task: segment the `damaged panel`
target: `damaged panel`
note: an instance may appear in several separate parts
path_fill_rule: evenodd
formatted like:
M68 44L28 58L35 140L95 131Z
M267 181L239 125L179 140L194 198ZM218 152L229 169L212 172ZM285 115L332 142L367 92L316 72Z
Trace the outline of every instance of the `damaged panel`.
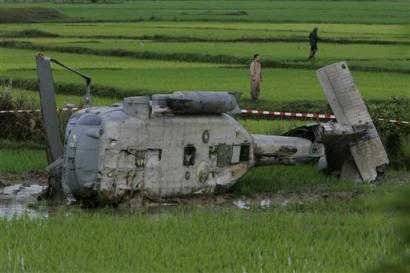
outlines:
M232 158L232 146L224 144L220 144L216 147L217 161L217 165L218 167L222 167L230 165Z

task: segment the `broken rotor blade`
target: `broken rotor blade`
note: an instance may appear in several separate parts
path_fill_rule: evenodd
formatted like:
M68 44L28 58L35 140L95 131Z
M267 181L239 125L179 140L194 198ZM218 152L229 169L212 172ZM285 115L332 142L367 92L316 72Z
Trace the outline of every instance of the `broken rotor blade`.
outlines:
M353 79L349 69L345 62L339 62L317 70L316 73L332 110L336 118L337 122L345 126L351 126L354 132L359 128L367 127L367 135L365 139L355 142L350 145L350 151L358 171L363 181L372 181L377 178L377 166L383 166L389 163L388 157L362 97Z
M50 164L62 156L63 150L63 146L60 134L59 127L59 123L55 98L53 79L52 74L50 62L51 60L50 58L41 54L37 54L36 57L38 80L40 96L41 110L45 127L47 139L48 163Z

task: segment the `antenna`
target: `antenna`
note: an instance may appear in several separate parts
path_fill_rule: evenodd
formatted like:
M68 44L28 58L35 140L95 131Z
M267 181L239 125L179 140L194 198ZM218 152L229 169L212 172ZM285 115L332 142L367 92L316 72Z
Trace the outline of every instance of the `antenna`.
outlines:
M84 106L87 108L91 106L91 91L90 87L91 83L91 78L88 76L78 71L63 64L55 59L51 58L50 57L50 62L52 62L74 73L78 75L83 78L86 82L86 89L84 101Z

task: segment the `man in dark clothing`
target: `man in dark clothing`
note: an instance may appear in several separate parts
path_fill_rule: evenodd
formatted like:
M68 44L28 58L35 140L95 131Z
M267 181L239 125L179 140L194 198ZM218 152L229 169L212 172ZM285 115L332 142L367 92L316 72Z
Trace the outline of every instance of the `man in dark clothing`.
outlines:
M315 54L316 54L318 48L317 47L317 43L320 39L318 35L318 29L316 26L311 33L309 35L310 46L311 46L309 59L315 58Z

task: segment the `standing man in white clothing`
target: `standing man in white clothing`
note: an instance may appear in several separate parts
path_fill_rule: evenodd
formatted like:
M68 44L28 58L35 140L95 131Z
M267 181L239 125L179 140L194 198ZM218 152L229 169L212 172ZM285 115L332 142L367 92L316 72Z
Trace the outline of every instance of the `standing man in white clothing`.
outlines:
M260 62L261 58L259 54L255 54L253 59L250 65L251 86L251 97L253 101L257 101L259 97L260 91L260 86L262 79L261 69L261 65Z

